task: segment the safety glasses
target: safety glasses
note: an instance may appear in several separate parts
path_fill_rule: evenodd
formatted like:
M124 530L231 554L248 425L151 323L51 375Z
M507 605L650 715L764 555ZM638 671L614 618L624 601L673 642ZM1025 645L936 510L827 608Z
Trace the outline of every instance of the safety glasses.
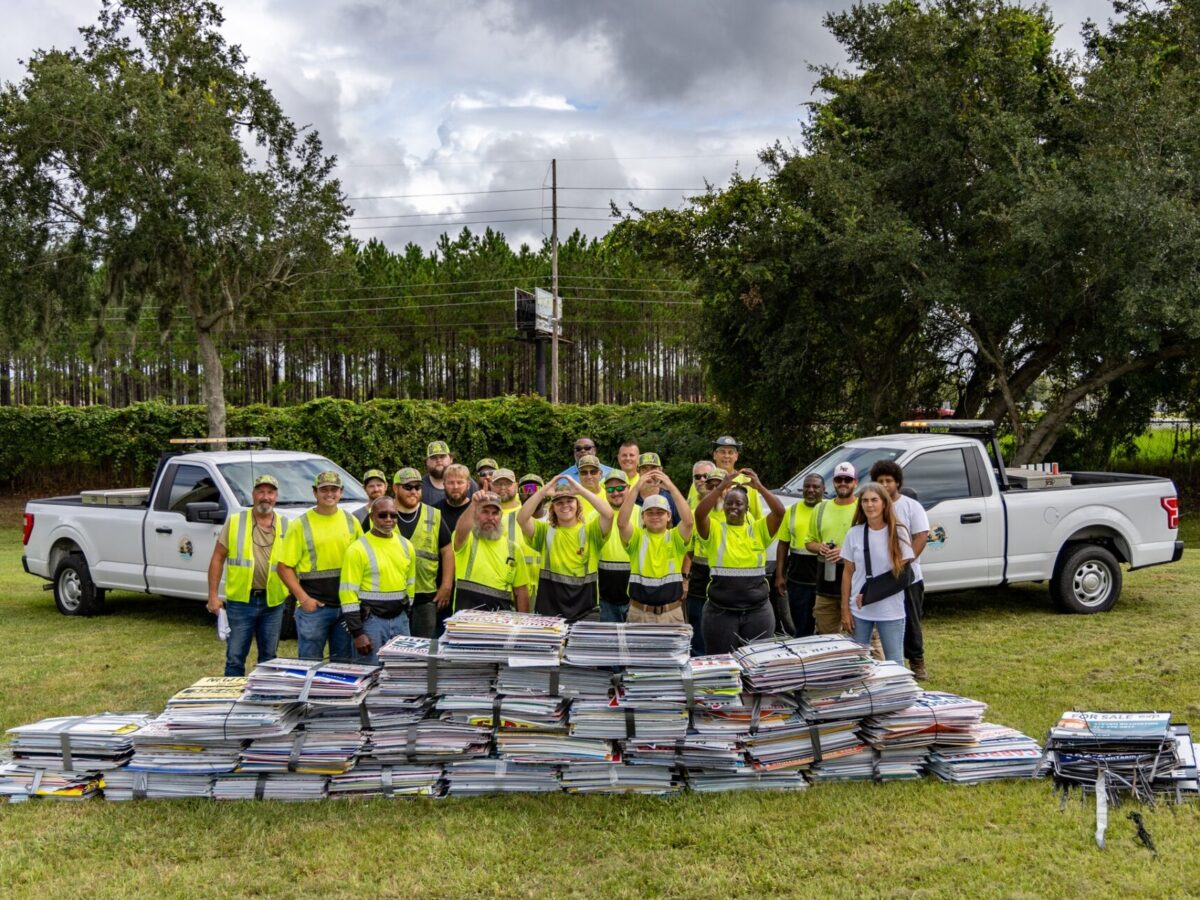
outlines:
M623 484L616 484L618 485L605 486L606 493L611 494L623 493L627 490L628 486Z
M399 519L399 513L397 512L380 511L374 514L375 518L382 520L392 520Z

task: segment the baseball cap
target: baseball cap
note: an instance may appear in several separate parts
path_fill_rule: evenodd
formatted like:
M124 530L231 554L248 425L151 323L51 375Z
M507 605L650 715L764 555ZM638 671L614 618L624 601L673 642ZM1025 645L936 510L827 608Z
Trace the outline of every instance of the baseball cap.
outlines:
M659 454L652 452L648 452L640 454L638 461L638 467L653 466L661 467L662 463Z
M644 499L642 506L643 513L649 510L657 509L670 512L670 506L666 498L661 495L654 495Z
M343 482L339 474L332 470L326 470L317 474L312 485L316 488L323 486L331 485L339 487L343 487Z
M577 462L577 466L580 470L585 467L594 467L598 469L602 467L597 456L588 454L580 457Z
M628 484L628 477L625 472L619 469L613 469L604 479L605 482L616 480L626 484Z
M476 463L475 470L477 473L484 468L490 468L494 470L499 469L498 464L493 458L483 458Z
M370 479L377 479L386 482L387 478L384 472L379 469L370 469L363 475L362 482L365 485Z
M502 508L502 504L499 496L493 492L484 492L484 495L479 502L481 506L494 506L498 508Z
M422 475L414 467L404 467L397 471L393 477L393 484L399 484L422 480Z
M739 450L742 448L742 444L730 435L722 435L713 442L713 448L722 447L732 447Z
M535 483L543 487L545 483L543 478L539 475L531 473L523 476L519 479L519 484L531 483Z
M832 473L832 477L844 477L857 478L855 467L849 462L843 461L835 466Z
M269 474L261 473L255 478L253 486L255 488L261 485L268 485L278 489L280 484L276 478Z
M449 455L450 451L447 442L439 440L428 443L427 448L426 458L444 454Z
M727 473L723 470L719 468L715 468L708 473L706 477L706 481L723 481Z
M493 471L492 478L493 483L500 480L507 480L515 483L517 479L513 470L506 468L497 468Z

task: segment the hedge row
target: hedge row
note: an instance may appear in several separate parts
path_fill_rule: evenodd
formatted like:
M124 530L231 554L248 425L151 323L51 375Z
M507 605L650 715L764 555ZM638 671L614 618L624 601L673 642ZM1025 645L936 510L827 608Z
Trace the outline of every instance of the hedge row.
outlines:
M728 416L719 408L698 404L641 403L622 406L551 405L539 398L526 396L455 402L378 400L364 403L327 399L289 407L250 406L228 410L228 434L268 436L274 448L319 452L356 474L377 466L390 472L406 464L423 468L426 444L433 439L447 440L457 460L470 464L487 455L518 471L553 474L570 464L572 440L583 433L595 439L603 461L614 465L617 446L627 437L637 441L642 449L658 451L670 476L685 487L693 460L709 457L711 440L728 430ZM195 437L206 433L204 408L148 402L127 407L0 407L0 462L13 490L73 491L86 486L102 487L146 483L170 437ZM750 439L742 458L748 463L757 459Z

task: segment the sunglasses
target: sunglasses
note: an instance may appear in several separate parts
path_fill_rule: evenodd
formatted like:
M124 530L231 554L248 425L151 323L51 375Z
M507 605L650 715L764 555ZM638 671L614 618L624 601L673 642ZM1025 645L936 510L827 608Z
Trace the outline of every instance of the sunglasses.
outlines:
M402 489L410 491L417 491L421 490L421 483L417 483L409 484L405 484L399 485Z
M699 482L708 481L708 473L704 473L700 474L693 474L693 480Z
M608 486L605 487L606 493L611 494L622 493L626 491L628 487L627 485L619 484L618 485Z
M535 483L529 483L527 484L520 485L520 492L524 494L534 495L540 487Z
M399 519L399 512L378 511L380 512L375 513L375 518L383 520Z
M852 483L856 480L854 478L846 476L839 476L832 479L834 483Z
M489 478L493 476L494 470L487 469L483 470L479 470L477 473L478 476L482 478Z
M583 477L592 477L597 476L601 473L599 469L587 468L580 470L579 474Z
M573 448L575 452L589 452L595 450L595 445L577 445Z

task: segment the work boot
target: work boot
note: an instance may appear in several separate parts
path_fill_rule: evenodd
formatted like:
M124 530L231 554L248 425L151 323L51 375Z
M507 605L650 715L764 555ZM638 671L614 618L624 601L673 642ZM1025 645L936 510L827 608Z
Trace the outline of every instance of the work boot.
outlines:
M913 659L909 661L909 667L912 671L916 679L920 681L926 681L928 677L924 661L923 659Z

